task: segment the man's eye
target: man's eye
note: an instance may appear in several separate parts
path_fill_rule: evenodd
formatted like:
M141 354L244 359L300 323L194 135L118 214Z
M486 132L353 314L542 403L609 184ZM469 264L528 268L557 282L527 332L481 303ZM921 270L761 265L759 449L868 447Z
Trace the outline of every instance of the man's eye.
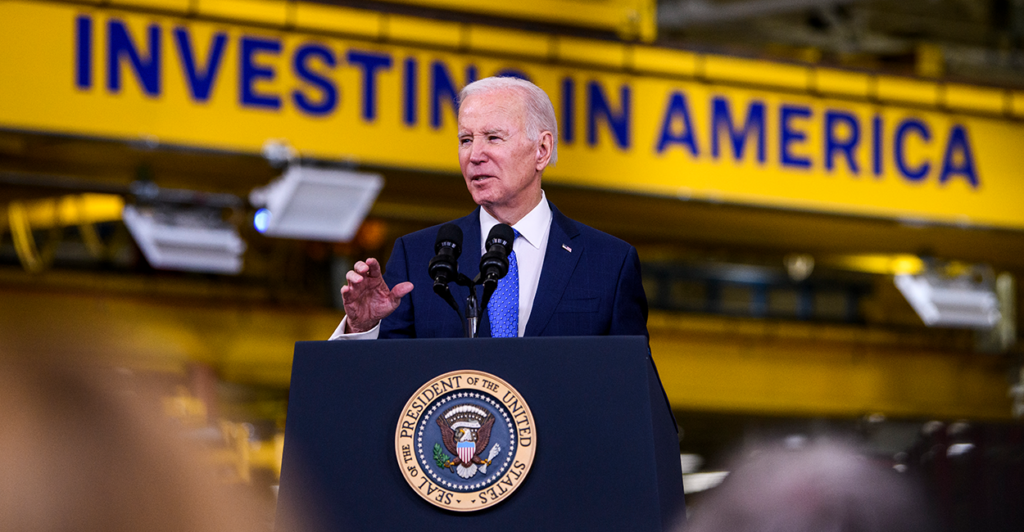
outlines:
M459 144L461 145L465 145L471 142L471 139L469 138L464 137L459 139Z
M488 136L488 141L492 142L496 142L502 140L500 136L495 135L492 135Z

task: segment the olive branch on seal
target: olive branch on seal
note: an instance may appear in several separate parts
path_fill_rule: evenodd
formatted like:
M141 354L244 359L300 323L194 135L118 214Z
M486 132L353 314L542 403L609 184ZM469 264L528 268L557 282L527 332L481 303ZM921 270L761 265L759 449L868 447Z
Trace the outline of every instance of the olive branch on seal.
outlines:
M445 468L450 467L452 461L450 456L443 452L440 444L435 443L433 451L433 456L436 463L438 467Z

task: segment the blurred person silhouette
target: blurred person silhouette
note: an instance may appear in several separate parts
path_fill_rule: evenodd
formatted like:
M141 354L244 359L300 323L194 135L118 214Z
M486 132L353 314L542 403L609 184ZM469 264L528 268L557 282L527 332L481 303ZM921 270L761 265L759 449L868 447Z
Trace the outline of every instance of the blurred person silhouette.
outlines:
M923 532L933 530L921 495L914 485L894 470L882 466L845 445L836 442L820 441L795 448L782 446L760 448L744 454L746 458L737 462L722 484L695 505L685 532Z
M247 531L270 530L272 513L260 508L255 498L217 482L207 459L174 431L167 418L156 411L147 416L137 397L114 393L96 379L97 370L81 371L59 363L29 363L0 359L0 511L0 531L166 532Z

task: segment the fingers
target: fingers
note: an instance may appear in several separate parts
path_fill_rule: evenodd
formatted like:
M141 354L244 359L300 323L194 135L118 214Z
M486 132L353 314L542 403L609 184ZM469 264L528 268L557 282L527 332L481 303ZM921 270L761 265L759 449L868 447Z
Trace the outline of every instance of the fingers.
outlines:
M353 265L353 269L346 273L346 280L349 285L357 285L366 278L377 278L381 277L381 268L379 263L375 258L370 258L365 261L358 261Z
M350 306L356 298L358 300L358 292L354 293L355 288L348 284L342 286L340 290L343 302L347 313Z
M403 282L392 287L391 292L391 297L393 301L397 304L400 300L403 297L412 291L414 287L413 283L409 282Z
M350 304L355 304L367 297L376 289L379 283L383 288L384 296L390 299L393 307L397 307L403 297L412 291L414 285L410 282L400 283L388 290L383 284L380 263L375 258L370 258L365 261L359 261L354 264L352 269L346 273L347 284L340 288L347 311ZM367 282L371 279L376 279L376 282Z
M348 284L345 286L350 286L358 284L365 278L354 270L350 270L350 271L346 273L346 280Z
M359 261L354 265L353 270L362 275L369 277L381 277L381 264L374 258L369 258L365 261Z

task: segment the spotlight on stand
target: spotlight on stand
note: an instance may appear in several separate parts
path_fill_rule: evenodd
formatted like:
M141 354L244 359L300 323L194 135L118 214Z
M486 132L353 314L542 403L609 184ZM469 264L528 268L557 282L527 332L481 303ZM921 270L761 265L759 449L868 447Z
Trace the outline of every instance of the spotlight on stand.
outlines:
M270 236L311 240L346 242L353 238L377 196L383 184L383 179L380 175L335 169L316 168L292 164L281 177L264 187L254 189L250 194L250 204L260 208L254 219L254 227L260 232Z
M221 221L219 210L201 209L182 209L177 207L155 206L138 206L126 205L123 212L123 220L151 266L158 269L178 270L230 274L238 274L242 268L242 255L246 248L235 227Z
M998 323L1001 317L998 299L994 291L990 276L971 274L948 277L932 271L916 275L904 274L896 275L894 280L897 287L928 327L950 327L980 329L990 329Z

